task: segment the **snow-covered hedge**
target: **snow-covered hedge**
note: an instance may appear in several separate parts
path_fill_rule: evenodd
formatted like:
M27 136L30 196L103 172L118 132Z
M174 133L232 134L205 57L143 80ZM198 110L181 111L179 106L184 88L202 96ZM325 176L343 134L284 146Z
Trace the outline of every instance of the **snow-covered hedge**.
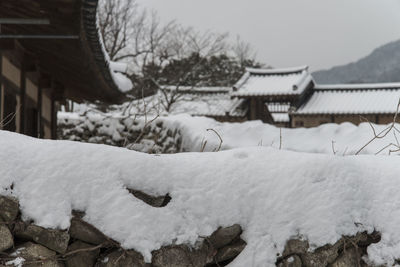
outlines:
M180 151L181 137L178 129L171 130L163 126L163 120L151 120L147 121L143 118L136 118L133 116L121 116L109 115L98 113L81 114L75 113L59 112L58 117L58 139L110 145L129 148L130 149L147 153L175 153Z
M23 220L32 220L37 226L66 229L70 226L71 212L77 210L85 213L83 219L120 244L124 249L134 249L144 255L145 260L150 261L152 256L151 252L169 244L195 244L201 236L208 236L220 226L224 227L239 224L243 230L241 237L247 244L242 253L229 266L275 266L278 255L282 255L287 240L296 237L308 240L311 249L334 243L344 235L352 236L365 231L371 233L375 230L381 234L381 240L367 248L369 262L391 266L400 256L400 178L400 161L399 157L375 156L340 156L293 152L267 147L240 148L216 153L185 153L169 155L151 155L109 146L62 141L39 140L0 130L0 195L13 195L19 200ZM153 196L170 196L171 200L165 207L155 208L134 197L127 188L135 189Z

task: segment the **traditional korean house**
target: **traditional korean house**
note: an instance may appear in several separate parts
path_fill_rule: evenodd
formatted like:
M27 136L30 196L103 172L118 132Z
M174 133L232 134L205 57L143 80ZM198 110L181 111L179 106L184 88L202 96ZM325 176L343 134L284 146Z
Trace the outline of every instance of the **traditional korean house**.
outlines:
M298 107L311 95L314 83L307 66L302 67L281 69L252 69L248 68L242 78L236 84L233 88L232 97L246 100L247 105L249 110L248 115L248 120L261 120L264 122L274 124L285 127L290 127L289 109Z
M400 83L384 83L382 84L349 84L327 85L317 85L313 90L312 96L297 109L290 113L292 127L312 127L327 123L335 123L350 122L357 125L361 122L367 121L378 124L387 124L393 121L400 97Z
M116 82L117 75L111 70L97 28L96 11L99 0L0 0L0 7L0 100L0 129L14 131L36 137L47 138L56 138L56 113L59 105L67 98L77 102L98 100L106 102L117 102L124 97Z

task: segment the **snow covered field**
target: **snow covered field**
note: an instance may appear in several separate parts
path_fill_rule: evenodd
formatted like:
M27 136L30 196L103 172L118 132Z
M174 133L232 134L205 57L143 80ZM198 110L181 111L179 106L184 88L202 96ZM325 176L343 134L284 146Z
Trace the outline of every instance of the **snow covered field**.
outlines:
M400 258L400 195L397 190L400 186L400 158L394 157L365 155L344 157L340 156L285 151L269 147L240 148L216 153L187 153L171 155L150 155L108 146L61 141L39 140L0 130L0 194L12 194L19 198L24 218L46 227L68 228L72 209L86 212L84 219L127 248L133 248L144 254L148 261L151 256L150 252L172 242L193 244L199 236L207 236L220 226L229 226L238 222L245 232L241 235L249 245L230 266L275 266L275 254L282 251L288 238L301 236L308 239L312 245L316 247L335 242L343 235L352 235L359 231L381 231L382 241L368 248L369 258L378 264L392 264L395 258ZM128 192L127 187L137 189L153 195L162 195L169 193L172 199L165 208L154 208L135 198ZM233 142L226 136L226 144ZM240 135L244 132L231 132Z
M223 141L222 146L222 150L243 147L250 147L261 146L279 148L292 151L344 155L354 155L374 137L373 131L368 123L363 123L358 126L350 123L334 124L326 124L313 128L296 128L292 129L284 128L281 129L269 124L265 124L260 121L250 121L242 123L221 123L209 118L201 117L193 117L186 115L177 115L161 118L167 127L180 129L183 139L182 148L186 151L190 151L194 152L201 151L204 146L205 141L208 141L203 151L212 151L219 147L220 141L219 136L212 131L207 131L207 129L214 129L221 137ZM389 154L389 150L396 150L396 146L393 145L383 150L382 149L391 144L397 145L396 138L400 140L400 136L399 132L392 130L383 138L375 140L359 153L362 154ZM391 125L373 125L377 134ZM400 129L400 125L396 125L396 129Z

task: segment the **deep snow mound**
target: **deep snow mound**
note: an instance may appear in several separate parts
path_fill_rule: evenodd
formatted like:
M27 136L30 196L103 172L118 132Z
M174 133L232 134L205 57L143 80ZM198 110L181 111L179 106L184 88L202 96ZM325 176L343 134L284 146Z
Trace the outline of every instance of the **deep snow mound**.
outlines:
M142 253L149 262L152 251L169 244L194 244L199 236L208 236L220 226L241 225L243 229L242 237L247 243L246 249L229 266L275 266L277 253L282 253L286 241L294 237L301 237L308 240L311 248L335 243L344 235L351 236L364 231L371 233L375 230L382 234L381 241L368 247L369 259L378 264L393 264L395 259L400 258L400 178L400 159L396 157L374 156L340 156L300 153L261 147L235 149L216 153L188 153L169 155L150 155L108 146L61 141L39 140L0 130L0 194L11 194L19 199L23 218L30 219L40 226L65 229L69 227L72 210L84 211L86 221L120 243L125 248L132 248ZM127 188L134 188L150 195L160 196L168 194L172 200L163 208L154 208L132 196Z
M105 144L128 147L141 152L156 153L197 152L223 150L244 147L254 147L258 146L278 148L293 151L341 155L370 154L386 155L391 154L398 154L400 147L400 124L395 124L396 129L388 130L392 125L381 125L362 123L357 126L351 123L333 124L325 124L312 128L281 128L258 121L248 121L240 123L220 122L210 118L202 117L193 117L186 114L146 118L139 116L121 116L120 114L96 112L92 111L84 115L78 113L58 112L59 139ZM370 142L374 137L374 130L381 137Z

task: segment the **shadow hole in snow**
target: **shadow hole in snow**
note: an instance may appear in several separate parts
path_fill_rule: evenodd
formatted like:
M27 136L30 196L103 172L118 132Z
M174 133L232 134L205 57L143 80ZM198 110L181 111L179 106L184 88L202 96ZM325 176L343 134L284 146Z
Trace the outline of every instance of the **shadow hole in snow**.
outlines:
M135 197L141 200L147 204L153 207L159 208L167 206L170 201L171 201L171 198L168 193L164 196L154 196L150 195L138 190L128 188L128 191Z

